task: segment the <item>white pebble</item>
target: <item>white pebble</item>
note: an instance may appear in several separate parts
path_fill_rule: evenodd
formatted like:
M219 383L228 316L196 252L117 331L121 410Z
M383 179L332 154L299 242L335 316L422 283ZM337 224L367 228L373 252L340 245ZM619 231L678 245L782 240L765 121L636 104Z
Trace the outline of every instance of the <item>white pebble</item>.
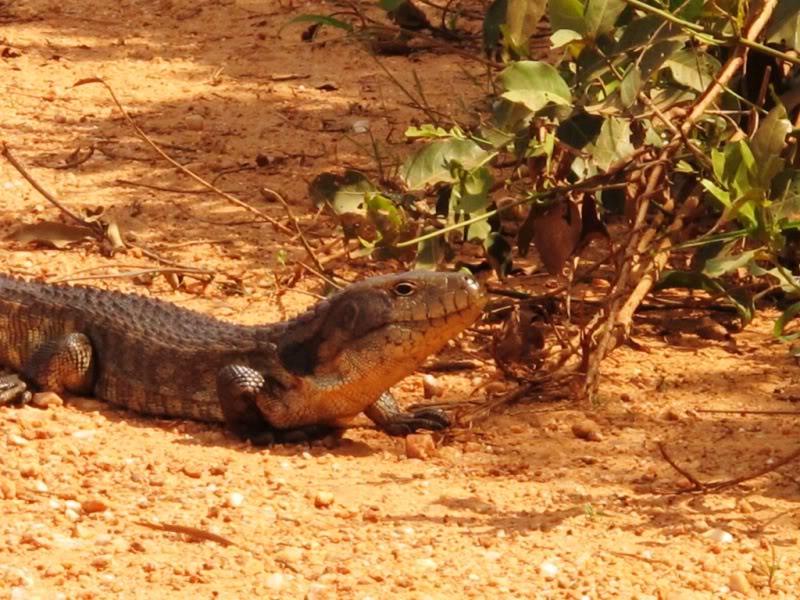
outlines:
M28 440L18 435L14 434L9 434L7 437L7 441L8 445L13 446L18 446L16 447L24 446L28 444Z
M72 433L72 437L79 439L86 439L90 438L94 436L97 430L79 430Z
M274 590L278 590L282 588L285 584L285 576L281 573L273 573L267 577L265 584L268 589Z
M550 561L543 561L540 566L540 571L542 575L546 578L551 579L555 577L558 573L559 569L557 565Z
M427 558L421 558L416 561L416 566L421 569L426 570L435 570L437 567L437 563L433 559Z
M704 536L716 542L721 543L731 543L734 539L732 535L728 532L718 528L713 528L704 534Z
M229 494L226 505L233 508L238 508L243 504L244 498L243 494L237 492L233 492Z
M370 129L370 124L368 120L358 120L353 122L352 127L352 131L355 133L367 133Z

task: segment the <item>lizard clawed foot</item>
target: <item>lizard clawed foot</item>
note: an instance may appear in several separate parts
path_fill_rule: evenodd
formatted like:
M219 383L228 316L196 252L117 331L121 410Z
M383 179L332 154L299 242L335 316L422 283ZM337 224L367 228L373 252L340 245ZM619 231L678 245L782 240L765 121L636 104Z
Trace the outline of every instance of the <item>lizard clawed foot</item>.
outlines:
M439 409L431 408L424 408L411 413L405 413L393 416L391 423L386 424L381 428L388 434L394 436L404 436L421 429L433 431L438 431L446 429L452 425L451 421L445 412Z
M27 384L15 374L8 374L4 375L0 375L0 405L11 405L13 404L24 405L30 402L32 398L32 394L28 389Z

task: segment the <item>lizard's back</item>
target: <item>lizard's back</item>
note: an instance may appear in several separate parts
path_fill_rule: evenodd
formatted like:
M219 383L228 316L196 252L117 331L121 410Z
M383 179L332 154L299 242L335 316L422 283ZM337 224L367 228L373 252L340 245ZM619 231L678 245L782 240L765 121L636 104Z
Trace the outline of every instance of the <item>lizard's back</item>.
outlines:
M216 371L233 357L241 357L257 351L256 328L227 323L160 300L85 287L60 286L28 282L0 274L0 363L19 371L42 343L73 333L82 333L90 339L95 356L94 393L98 398L145 413L212 421L223 420L214 392Z

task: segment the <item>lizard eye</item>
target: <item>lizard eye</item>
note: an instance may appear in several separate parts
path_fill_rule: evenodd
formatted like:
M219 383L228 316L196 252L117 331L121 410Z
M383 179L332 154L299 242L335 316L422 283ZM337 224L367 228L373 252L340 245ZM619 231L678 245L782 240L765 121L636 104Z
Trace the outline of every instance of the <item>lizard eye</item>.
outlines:
M416 290L416 286L410 282L404 281L396 284L393 289L394 293L398 296L405 297L410 296L414 294Z

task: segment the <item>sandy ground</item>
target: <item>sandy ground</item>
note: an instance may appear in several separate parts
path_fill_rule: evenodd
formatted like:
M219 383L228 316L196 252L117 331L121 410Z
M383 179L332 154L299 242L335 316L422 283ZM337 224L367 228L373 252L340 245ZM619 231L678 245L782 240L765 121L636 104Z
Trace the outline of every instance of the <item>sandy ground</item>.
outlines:
M49 409L0 409L0 597L27 598L641 598L799 597L798 507L800 480L797 464L714 495L678 494L689 484L660 457L657 442L701 481L737 477L767 466L797 449L797 417L702 413L708 409L791 411L800 394L797 366L770 334L771 322L764 317L724 344L685 335L658 336L660 316L650 315L637 331L640 349L624 348L608 359L599 405L545 404L518 406L439 439L438 456L427 460L407 459L404 442L363 427L349 431L341 444L252 449L218 428L193 423L147 419L80 398ZM257 189L266 185L284 195L322 253L340 251L327 217L318 217L306 194L307 184L319 172L348 165L371 169L369 135L353 131L355 122L365 120L388 160L408 153L401 131L419 115L364 47L329 33L310 44L301 41L302 25L279 30L293 15L336 10L320 3L85 0L79 3L30 0L0 8L0 136L42 184L75 210L101 210L139 243L173 260L218 272L209 287L190 279L176 292L162 276L151 281L126 278L91 280L91 285L149 294L223 318L247 323L279 321L311 304L321 285L310 275L287 287L295 263L306 258L299 243L217 196L185 192L197 186L140 142L100 84L72 87L82 78L103 77L143 129L178 160L266 213L283 221L283 208L262 199ZM410 90L416 70L432 106L449 115L482 98L482 67L452 54L428 52L380 59ZM89 242L58 250L2 241L2 271L39 278L155 267L154 262L138 252L109 257ZM0 161L0 234L60 215L4 161ZM479 372L441 375L447 401L460 401L494 371L488 366ZM446 356L485 355L484 338L468 334ZM421 374L410 377L395 390L404 404L422 401ZM355 278L398 265L338 261L340 271ZM597 441L578 439L572 427L590 418ZM60 168L78 148L95 153L78 167Z

